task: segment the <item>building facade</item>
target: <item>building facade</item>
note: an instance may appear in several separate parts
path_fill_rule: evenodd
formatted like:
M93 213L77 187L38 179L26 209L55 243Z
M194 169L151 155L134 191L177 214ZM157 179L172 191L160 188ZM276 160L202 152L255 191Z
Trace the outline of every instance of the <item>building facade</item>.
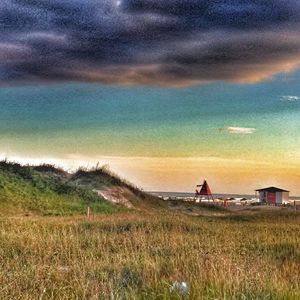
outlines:
M281 205L287 203L289 199L289 191L275 187L267 187L269 188L265 188L256 190L256 196L258 195L259 203L263 205Z

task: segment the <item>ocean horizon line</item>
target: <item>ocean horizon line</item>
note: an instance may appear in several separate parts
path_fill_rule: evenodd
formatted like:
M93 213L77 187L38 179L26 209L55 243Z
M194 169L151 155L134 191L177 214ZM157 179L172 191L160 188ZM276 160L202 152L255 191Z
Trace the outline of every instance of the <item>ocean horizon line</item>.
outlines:
M196 194L195 193L189 192L178 192L158 191L146 191L146 192L157 196L170 197L192 197ZM217 197L221 197L240 198L248 198L250 197L255 198L255 193L251 194L247 194L231 193L212 193L213 196L217 198ZM289 198L292 200L300 200L300 196L294 195L290 196Z

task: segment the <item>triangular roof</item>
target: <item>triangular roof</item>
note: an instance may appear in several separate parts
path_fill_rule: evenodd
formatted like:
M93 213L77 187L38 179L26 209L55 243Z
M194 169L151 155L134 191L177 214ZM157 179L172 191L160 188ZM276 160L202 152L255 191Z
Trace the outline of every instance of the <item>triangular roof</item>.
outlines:
M275 187L269 187L265 188L255 190L257 191L268 192L290 192L287 190L282 189Z
M212 195L212 193L208 184L206 180L204 180L203 184L199 193L199 195L207 195L205 196L209 195Z

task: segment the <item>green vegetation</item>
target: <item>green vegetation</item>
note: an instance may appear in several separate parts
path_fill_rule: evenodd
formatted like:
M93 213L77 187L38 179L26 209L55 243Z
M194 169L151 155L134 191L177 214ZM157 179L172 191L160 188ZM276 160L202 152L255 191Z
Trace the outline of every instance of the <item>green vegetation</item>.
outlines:
M1 299L300 299L300 213L292 213L290 217L276 213L277 217L259 216L240 223L232 222L226 218L213 217L209 218L193 217L165 211L155 213L153 210L149 212L132 211L108 215L98 215L89 220L84 217L32 217L0 218L0 291ZM185 295L169 287L176 281L184 281L188 284L189 293Z
M146 194L111 174L106 169L80 170L73 175L48 165L36 167L0 162L0 299L38 299L221 299L300 299L300 212L285 209L273 211L244 211L232 212L222 207L214 209L203 204L167 202L163 203L156 198ZM135 206L130 210L108 203L92 191L99 188L123 187ZM204 215L186 215L184 210L173 210L174 205L195 211L206 211ZM187 282L187 293L173 287L175 282ZM89 218L83 215L87 206L91 206L96 213Z
M81 170L74 174L70 174L62 170L49 165L33 166L22 166L16 163L9 163L3 160L0 164L0 202L1 200L0 214L4 215L27 214L58 215L63 215L82 214L86 212L88 206L96 213L100 212L105 213L112 213L123 209L122 207L111 204L100 197L88 186L82 184L78 184L74 179ZM111 175L105 174L107 178ZM89 176L89 172L85 172Z
M168 202L169 206L174 207L178 206L182 206L186 208L195 209L202 209L210 211L221 212L229 212L223 206L215 205L208 204L204 202L201 203L201 202L196 203L196 202L181 201L177 200L169 200Z

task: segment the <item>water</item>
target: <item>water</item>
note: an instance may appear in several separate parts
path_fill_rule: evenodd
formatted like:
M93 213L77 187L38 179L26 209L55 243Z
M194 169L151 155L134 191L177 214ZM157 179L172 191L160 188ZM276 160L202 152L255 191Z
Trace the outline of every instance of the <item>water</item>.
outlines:
M183 198L194 197L195 193L179 192L172 192L154 191L150 191L149 193L156 196L166 197L175 198L175 197L179 198ZM241 198L250 199L255 198L255 194L250 195L248 194L213 194L213 197L216 198ZM289 199L291 200L295 200L300 202L300 196L290 196Z
M166 197L170 197L172 198L176 197L180 198L189 197L194 197L195 193L177 192L164 192L156 191L152 191L148 193L150 193L156 196ZM239 194L213 194L213 197L216 198L243 198L250 199L255 197L255 195Z

